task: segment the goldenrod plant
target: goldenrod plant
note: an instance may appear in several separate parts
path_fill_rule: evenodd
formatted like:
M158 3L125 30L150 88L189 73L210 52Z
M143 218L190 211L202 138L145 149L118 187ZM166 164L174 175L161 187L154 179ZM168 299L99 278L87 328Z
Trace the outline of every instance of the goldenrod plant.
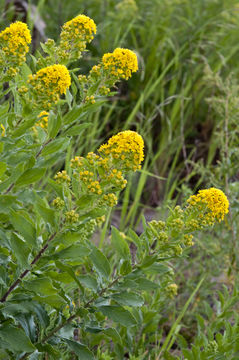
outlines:
M174 265L179 259L187 256L195 232L209 230L218 222L222 221L229 210L229 203L223 191L215 188L203 189L196 196L191 196L186 204L170 208L164 220L143 221L143 229L140 235L132 229L119 230L112 225L107 241L98 245L96 234L100 232L111 209L117 205L121 191L127 187L127 177L132 173L140 170L145 156L144 140L138 132L130 130L117 132L93 152L85 154L77 152L71 156L72 139L92 124L86 122L88 115L100 107L113 86L121 79L128 80L138 69L137 56L132 50L117 47L113 52L103 55L101 63L86 76L67 66L81 56L97 30L94 21L84 15L80 15L63 25L59 46L51 41L42 46L47 56L32 57L29 63L24 62L30 39L30 35L25 24L19 22L11 25L7 31L0 34L1 51L6 52L9 45L8 61L1 65L1 84L9 80L7 91L2 90L0 113L1 132L0 145L0 239L0 359L95 359L143 359L144 329L152 324L149 336L160 322L155 313L164 310L180 289L180 285L175 282ZM154 357L165 354L172 340L169 336L161 345ZM22 45L18 62L16 49L11 53L13 39ZM147 309L154 303L154 313ZM139 339L139 347L135 348L135 339ZM197 293L200 283L188 301ZM208 345L209 352L213 344Z

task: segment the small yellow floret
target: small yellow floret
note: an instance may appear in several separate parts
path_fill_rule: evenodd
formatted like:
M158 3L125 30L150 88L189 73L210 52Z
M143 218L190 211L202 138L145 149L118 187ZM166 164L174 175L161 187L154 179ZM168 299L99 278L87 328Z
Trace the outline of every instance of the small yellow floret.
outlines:
M127 80L128 78L132 76L132 73L137 71L138 69L138 63L136 54L132 51L128 49L118 48L117 48L112 52L114 53L108 53L104 54L102 60L103 66L105 69L110 71L110 74L118 79L122 78Z

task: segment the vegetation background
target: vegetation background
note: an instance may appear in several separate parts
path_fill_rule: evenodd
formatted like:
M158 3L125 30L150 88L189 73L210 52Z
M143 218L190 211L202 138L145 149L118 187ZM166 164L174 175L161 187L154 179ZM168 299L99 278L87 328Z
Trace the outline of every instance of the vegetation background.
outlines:
M81 13L93 18L98 28L97 35L88 48L88 53L77 64L83 75L99 61L103 53L112 51L117 47L128 48L136 52L139 62L139 71L127 82L121 81L117 87L117 93L98 111L88 116L93 128L77 138L69 150L73 155L76 149L83 156L94 150L113 134L126 129L137 130L145 140L146 155L142 171L129 177L127 189L122 193L119 205L109 217L121 231L132 225L139 234L142 230L141 219L142 214L148 219L165 217L167 213L167 207L183 202L187 197L201 188L219 187L228 195L231 205L231 213L226 223L195 241L195 247L176 264L178 295L159 316L159 323L155 325L152 318L152 327L157 337L170 340L165 358L206 359L238 359L238 341L239 333L236 312L238 307L237 218L239 208L238 195L239 187L238 156L237 152L238 140L237 136L239 115L238 105L239 2L235 0L131 0L74 0L2 1L0 24L1 30L17 19L26 21L33 34L32 52L39 50L40 41L44 42L48 38L58 39L63 23ZM106 242L108 230L106 225L95 241ZM220 356L210 355L212 346L221 346ZM186 303L200 282L200 287L194 300ZM200 356L200 350L204 340L210 346ZM138 341L143 353L144 340ZM218 332L215 345L214 329ZM151 305L153 317L156 311Z

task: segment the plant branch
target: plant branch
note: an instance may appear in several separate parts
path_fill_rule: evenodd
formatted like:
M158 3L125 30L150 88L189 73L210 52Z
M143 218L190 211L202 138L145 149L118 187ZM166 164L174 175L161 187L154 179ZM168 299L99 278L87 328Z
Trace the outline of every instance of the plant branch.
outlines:
M61 324L59 325L50 332L42 341L42 343L44 343L48 340L56 333L66 325L68 324L78 316L78 314L76 313L74 314L73 314ZM122 278L122 275L119 275L106 287L101 290L98 295L98 297L102 296L102 295L116 283L117 283L120 278ZM90 304L96 300L93 296L83 307L85 308L89 307Z
M0 300L1 303L5 302L7 298L18 285L21 281L31 270L32 266L36 264L39 259L41 258L42 254L46 251L48 247L50 242L53 240L57 233L55 231L55 233L51 235L44 246L38 253L31 263L30 266L31 268L24 271L23 271L13 284L12 284L5 294L4 294Z
M53 139L50 139L46 141L41 147L39 151L36 156L36 158L38 158L43 150L46 146L47 145L51 142L52 142Z

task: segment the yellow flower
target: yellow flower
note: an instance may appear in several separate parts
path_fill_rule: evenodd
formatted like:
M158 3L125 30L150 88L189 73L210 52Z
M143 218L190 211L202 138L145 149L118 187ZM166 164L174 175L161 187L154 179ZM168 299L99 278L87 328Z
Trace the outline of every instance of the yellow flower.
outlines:
M94 21L90 18L81 14L67 22L63 25L61 34L60 35L60 49L64 50L67 52L72 52L76 51L80 53L80 52L85 50L87 42L91 42L96 32L96 25Z
M67 89L71 86L71 80L69 72L65 66L57 64L58 65L52 65L41 69L34 75L29 75L28 80L29 85L30 84L31 88L31 92L33 95L35 102L37 106L41 106L44 108L49 108L58 101L61 94L65 94Z
M189 200L188 198L189 207L193 207L201 211L205 211L204 215L203 220L210 224L215 222L215 220L219 221L219 222L223 220L225 215L229 212L229 202L225 194L221 190L214 188L210 188L208 189L200 190L197 195L190 196Z
M132 73L137 71L138 69L138 63L136 54L132 51L128 49L118 48L117 48L112 52L114 53L108 53L104 54L102 60L103 66L105 70L109 70L110 74L118 79L122 78L127 80L128 78L132 76Z
M48 119L49 113L45 111L42 111L38 116L39 120L37 121L36 126L39 126L44 129L47 129L48 125Z
M5 68L9 68L7 74L10 78L15 76L18 71L18 67L22 65L26 58L26 55L29 50L29 46L28 46L31 42L31 35L29 30L26 24L19 21L13 23L8 27L0 33L0 56L1 60L0 63L0 67Z
M99 149L99 153L103 156L107 156L111 154L112 157L118 161L121 161L126 169L131 169L135 171L141 167L140 165L144 158L144 142L142 138L138 133L133 131L127 130L128 131L119 132L117 135L113 136L109 139L107 144L103 144Z

